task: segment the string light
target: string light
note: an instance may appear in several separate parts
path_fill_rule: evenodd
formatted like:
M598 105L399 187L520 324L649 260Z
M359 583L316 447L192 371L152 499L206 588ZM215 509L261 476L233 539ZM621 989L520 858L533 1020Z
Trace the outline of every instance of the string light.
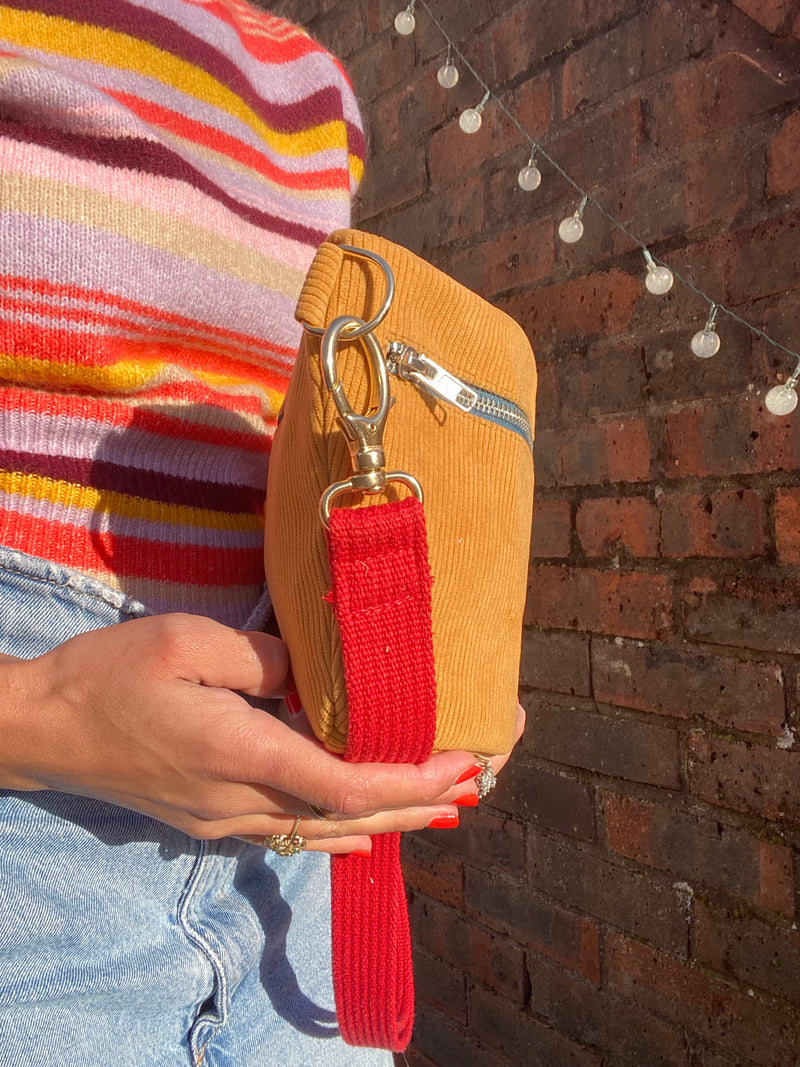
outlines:
M709 358L714 356L720 348L720 339L715 327L715 319L718 307L712 303L709 316L704 329L694 334L690 343L691 351L700 358Z
M417 0L411 0L406 8L397 13L394 22L397 33L404 36L408 36L414 33L416 22L414 14L414 7Z
M437 73L437 79L439 83L443 88L448 89L455 87L459 80L459 72L456 66L452 62L452 45L448 45L448 49L447 58L445 64L440 67Z
M647 264L647 272L645 280L646 289L655 295L663 295L671 289L674 281L674 277L670 269L662 264L656 264L648 250L644 249L643 253Z
M542 174L534 160L535 150L532 151L528 162L519 172L517 178L518 184L521 189L525 191L532 191L538 188L542 180Z
M784 384L776 386L769 390L765 398L766 407L773 415L784 415L789 414L796 408L798 403L797 386L800 375L800 358L794 372Z
M588 201L588 196L584 195L582 200L578 209L574 214L563 219L559 226L558 232L561 240L566 243L574 243L580 240L584 232L584 225L582 221L582 217Z
M482 114L488 101L492 95L488 88L480 103L473 108L468 108L463 111L459 118L459 124L462 131L468 134L474 134L480 129L482 122Z
M448 89L458 82L459 73L452 61L452 54L456 55L460 64L474 77L485 93L480 104L463 112L458 119L461 129L467 133L477 132L481 125L481 116L488 100L492 99L532 148L529 162L517 175L519 187L529 192L538 187L541 181L541 173L534 161L534 153L545 160L583 199L578 212L561 221L558 235L569 244L579 240L584 231L582 219L583 210L589 202L612 225L642 251L647 262L646 286L650 292L662 294L670 290L675 278L712 308L705 328L693 336L690 349L701 358L709 358L719 350L720 342L714 322L717 312L721 312L776 349L799 361L796 370L786 382L771 389L764 400L771 414L789 414L798 404L797 386L800 375L800 354L777 341L731 310L715 303L707 294L686 277L662 264L656 264L643 242L582 188L542 146L534 140L517 118L491 90L435 16L426 0L418 0L425 11L448 45L448 59L437 75L442 86ZM406 35L413 33L415 27L414 8L417 0L410 0L408 6L395 17L396 32ZM439 76L446 70L455 72L455 78L449 86ZM448 72L447 79L453 78L453 74Z

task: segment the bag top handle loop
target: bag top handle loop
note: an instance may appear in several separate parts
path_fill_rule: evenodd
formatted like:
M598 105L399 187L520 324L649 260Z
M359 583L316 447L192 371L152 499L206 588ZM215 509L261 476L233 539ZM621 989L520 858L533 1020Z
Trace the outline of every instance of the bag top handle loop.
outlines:
M350 245L343 244L338 246L341 251L368 259L376 263L384 273L386 284L386 293L383 303L373 318L368 323L361 320L361 325L352 327L347 333L347 340L356 339L372 332L384 319L393 301L395 293L395 282L394 275L387 261L377 253ZM323 336L326 331L326 327L316 327L311 325L306 321L301 322L306 331L317 336Z

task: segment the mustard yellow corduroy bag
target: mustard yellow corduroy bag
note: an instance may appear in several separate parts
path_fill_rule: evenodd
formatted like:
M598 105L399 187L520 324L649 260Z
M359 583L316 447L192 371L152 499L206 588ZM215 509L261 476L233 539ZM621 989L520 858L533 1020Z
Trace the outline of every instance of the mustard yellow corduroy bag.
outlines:
M432 624L437 693L435 750L458 748L489 755L508 751L513 739L533 497L532 443L536 381L533 353L521 328L505 314L408 251L381 238L356 231L339 231L321 246L307 276L295 315L301 322L321 332L339 315L368 319L383 301L387 283L382 268L371 259L344 251L342 245L375 253L388 263L397 286L388 312L373 332L394 373L389 377L395 402L387 418L383 438L387 469L410 472L422 486L432 576ZM348 723L348 704L336 620L325 595L330 588L325 529L319 515L320 498L331 484L348 478L352 460L337 421L337 405L320 372L320 335L306 331L271 454L267 501L266 575L281 633L289 648L296 686L317 736L333 751L345 751ZM338 376L353 410L362 411L369 405L370 372L360 340L344 343L337 359ZM345 496L348 506L370 507L387 497ZM387 496L404 496L408 490L390 481ZM427 358L414 366L415 353Z
M466 749L481 758L508 751L513 743L522 618L526 591L533 490L532 434L536 378L533 357L522 330L505 315L409 252L378 237L342 230L321 246L308 274L296 314L306 329L271 453L266 516L266 574L280 629L288 645L297 689L315 732L325 745L352 761L421 762L435 749ZM411 1037L414 997L408 919L400 860L400 834L374 835L370 854L331 857L333 979L340 1033L351 1044L403 1051ZM480 795L494 782L486 761L476 781ZM290 855L300 846L293 834L279 845Z

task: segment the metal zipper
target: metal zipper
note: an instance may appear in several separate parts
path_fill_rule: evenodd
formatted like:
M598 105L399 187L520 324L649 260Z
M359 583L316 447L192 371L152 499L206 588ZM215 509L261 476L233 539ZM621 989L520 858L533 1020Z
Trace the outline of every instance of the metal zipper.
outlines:
M387 367L390 373L411 382L421 389L456 406L463 411L510 430L523 438L531 450L533 446L533 436L530 421L522 409L511 401L497 394L460 379L428 357L402 342L393 341L389 344L386 359Z

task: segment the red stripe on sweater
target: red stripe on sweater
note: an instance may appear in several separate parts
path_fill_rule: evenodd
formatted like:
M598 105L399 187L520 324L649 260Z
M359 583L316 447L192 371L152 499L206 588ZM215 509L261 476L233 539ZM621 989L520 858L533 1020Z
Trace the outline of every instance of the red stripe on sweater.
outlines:
M126 316L67 304L48 303L16 296L5 296L0 293L0 309L11 311L15 318L0 319L0 336L13 336L18 330L16 320L23 316L35 316L41 319L51 318L58 319L57 330L62 331L64 322L83 326L87 324L108 328L112 335L122 333L135 336L121 338L133 345L141 344L137 337L147 343L148 348L155 348L160 345L175 345L185 352L198 351L205 367L218 371L223 365L250 368L250 376L257 374L260 378L265 367L273 367L280 370L285 368L285 360L278 360L267 350L257 350L248 354L212 338L205 338L199 330L187 331L185 327L171 329L166 323L157 333L152 323L137 321ZM42 323L31 323L31 329L50 329Z
M126 298L116 293L82 287L71 283L63 284L43 278L0 274L0 286L13 291L22 289L45 295L100 304L104 306L130 312L178 327L195 330L199 329L206 334L230 340L244 347L255 347L260 350L271 351L277 355L294 357L295 347L281 345L259 335L243 333L184 316L172 311Z
M122 92L108 91L110 95L151 125L168 130L176 135L212 149L247 166L265 177L286 188L306 191L310 189L341 190L349 187L349 172L346 168L310 169L297 173L280 168L261 152L244 142L215 128L147 100Z
M254 426L251 432L237 431L227 426L187 420L183 405L176 405L171 413L167 414L139 404L135 405L80 396L6 387L0 391L0 410L18 412L22 415L41 414L57 418L89 420L117 428L130 428L167 438L241 449L255 454L269 452L270 448L268 429L276 424L276 419L261 423L260 427ZM192 404L192 419L197 420L197 408Z
M234 28L250 54L261 61L272 63L288 63L311 53L324 50L306 34L279 18L265 13L259 23L268 35L266 40L260 35L248 31L246 19L238 16L235 9L237 5L222 3L217 0L206 2L199 0L189 0L196 6L200 7ZM342 70L341 65L335 61L337 67Z
M230 549L197 545L179 545L120 536L112 533L102 533L14 512L0 512L3 541L9 546L84 571L97 571L119 576L136 577L156 581L207 586L240 585L257 585L263 583L263 561L260 549Z
M16 357L40 361L54 365L99 368L112 368L121 363L136 363L144 374L158 374L163 363L183 368L187 371L219 375L231 380L220 383L216 386L222 396L229 389L244 386L285 392L292 368L276 368L213 355L206 351L161 340L131 339L106 334L70 333L56 327L51 328L24 322L17 323L0 320L0 349ZM135 389L147 386L142 377Z

